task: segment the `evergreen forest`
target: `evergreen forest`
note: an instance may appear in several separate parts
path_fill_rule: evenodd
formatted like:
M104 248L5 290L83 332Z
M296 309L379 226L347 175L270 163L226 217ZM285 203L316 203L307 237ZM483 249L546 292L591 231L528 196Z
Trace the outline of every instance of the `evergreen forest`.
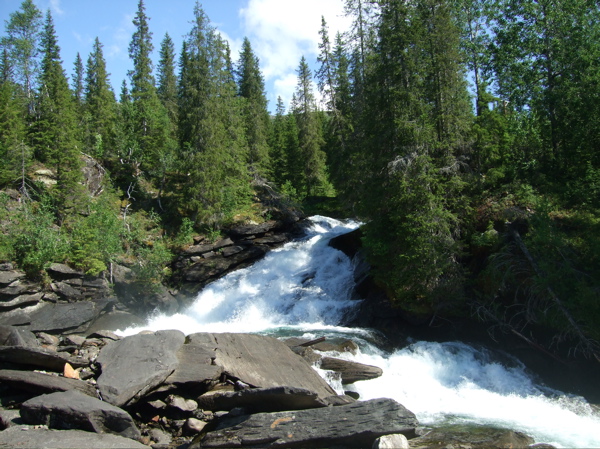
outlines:
M166 281L172 256L198 232L215 237L233 223L268 220L270 215L257 206L257 191L266 188L311 213L315 203L334 205L334 214L363 220L363 244L376 282L405 313L430 320L475 315L528 339L532 328L550 330L557 345L566 341L574 352L600 359L600 97L600 6L594 0L344 0L346 13L354 20L350 32L331 36L324 16L319 34L319 54L314 72L304 57L298 62L296 91L289 106L278 100L274 115L269 113L263 75L250 41L245 39L240 54L234 56L198 2L190 13L190 28L179 50L167 33L156 47L143 0L139 0L129 47L131 70L119 93L112 90L102 44L97 38L89 55L79 55L68 67L61 59L59 41L50 12L42 13L31 0L25 0L10 16L0 41L0 260L10 261L36 278L51 262L63 262L97 276L114 261L126 263L151 284ZM87 166L103 173L102 185L93 187L83 178Z

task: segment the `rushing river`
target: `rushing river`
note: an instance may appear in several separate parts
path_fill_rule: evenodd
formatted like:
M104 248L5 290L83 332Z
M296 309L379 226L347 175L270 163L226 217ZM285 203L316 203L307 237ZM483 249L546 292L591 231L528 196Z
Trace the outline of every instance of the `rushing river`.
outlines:
M353 283L352 262L341 252L328 246L330 238L354 230L359 224L351 221L342 222L324 217L313 217L305 238L273 251L251 267L239 270L213 283L203 290L189 309L173 316L157 315L143 329L178 329L187 334L198 332L247 332L267 334L277 337L300 336L311 338L325 336L329 339L350 338L361 345L358 354L331 354L339 357L381 367L385 374L380 378L356 383L348 388L359 393L362 400L390 396L415 413L423 425L477 423L523 431L539 442L550 443L558 447L600 447L600 418L583 398L550 389L535 383L520 363L503 357L501 362L490 353L459 342L436 343L420 341L392 352L385 352L377 347L377 337L368 330L340 326L352 314L356 312L357 302L349 298ZM124 335L137 333L140 328L123 330ZM332 386L341 393L343 388L332 380ZM318 370L328 380L330 373Z

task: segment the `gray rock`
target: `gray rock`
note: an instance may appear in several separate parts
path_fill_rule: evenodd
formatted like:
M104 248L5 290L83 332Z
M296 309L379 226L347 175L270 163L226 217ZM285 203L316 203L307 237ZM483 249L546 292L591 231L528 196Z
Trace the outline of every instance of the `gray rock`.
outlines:
M51 284L52 291L59 295L61 297L68 300L73 300L73 299L77 300L82 298L82 294L80 290L74 288L70 285L64 282L56 282Z
M280 387L293 387L302 388L316 393L318 397L325 398L335 394L334 390L324 381L308 363L299 356L295 354L282 342L274 338L252 334L221 333L221 334L199 333L188 336L188 341L214 351L214 364L221 366L227 374L253 387L261 388Z
M21 295L6 300L0 299L0 312L26 306L34 305L40 302L44 294L40 292L40 293Z
M25 424L21 418L19 410L4 410L0 409L0 430L5 430L7 428Z
M26 423L34 425L45 425L53 429L76 429L99 433L110 433L137 440L142 435L129 414L123 410L107 403L75 391L66 391L39 396L23 403L20 410L21 416Z
M207 424L206 422L199 420L195 418L190 418L186 421L185 425L185 429L188 433L193 434L201 433Z
M17 280L25 278L25 274L24 272L16 271L0 271L0 285L4 286L8 285Z
M75 276L83 277L84 273L82 271L76 270L64 264L52 263L46 270L49 274L55 278L62 277L63 279L77 277Z
M60 342L59 338L53 335L43 332L38 332L37 336L42 345L58 346Z
M186 391L192 391L199 388L205 390L207 386L217 381L223 372L223 368L213 363L215 356L214 349L204 344L197 344L191 339L178 350L177 355L179 363L174 372L166 379L165 384L173 385L182 388Z
M180 396L171 395L167 397L167 404L169 408L177 409L178 411L190 413L198 409L198 403L191 399L186 399Z
M326 448L333 447L356 448L370 448L376 439L384 435L401 433L408 437L414 437L418 422L414 414L395 401L388 399L377 399L338 407L329 407L292 412L262 413L222 419L215 430L207 433L204 437L194 440L189 449L206 448L243 447L270 448Z
M103 399L113 405L120 406L133 403L150 391L164 382L167 377L174 371L178 364L176 354L183 344L186 336L181 332L172 330L146 334L140 334L107 344L101 351L95 363L101 366L102 373L98 379L97 384Z
M373 444L372 449L409 449L409 443L407 439L404 435L400 434L395 434L391 435L387 435L377 438Z
M128 438L110 434L99 434L77 430L59 430L37 429L29 429L24 431L19 427L12 427L4 431L0 432L0 447L39 449L39 448L50 449L148 449L148 446Z
M26 294L31 294L40 292L41 288L39 284L28 281L24 279L17 279L6 287L0 289L0 294L4 295L13 296L21 295Z
M53 333L72 333L81 331L81 328L85 328L100 314L101 310L98 310L93 302L89 301L82 301L78 302L65 304L51 304L47 303L38 308L30 314L30 324L28 328L33 331L41 331Z
M534 439L520 432L486 426L472 425L454 425L446 426L432 430L424 435L409 441L411 448L426 449L434 449L449 447L468 447L472 449L501 449L509 447L514 448L525 448L534 443Z
M383 370L378 367L330 357L322 357L320 364L320 369L329 370L337 372L341 375L342 384L351 384L357 381L378 378L383 374Z
M172 436L163 431L159 429L149 429L148 435L154 443L152 446L159 445L170 445L172 441Z
M0 370L0 381L4 384L20 390L31 392L36 394L60 392L75 390L80 392L88 396L95 398L97 394L94 386L84 381L35 372L12 370Z
M212 244L208 244L194 245L189 247L182 252L188 256L201 254L210 252L226 247L233 245L234 243L230 238L226 238L218 241Z
M267 388L247 389L239 391L224 391L210 392L198 398L198 406L204 410L209 410L216 411L225 410L229 411L235 408L241 407L252 413L263 412L270 412L294 410L300 410L312 408L324 407L328 405L324 400L320 399L316 393L305 389L285 386Z
M34 334L26 329L22 329L11 326L0 325L0 346L9 346L32 347L38 347L39 344Z
M45 369L57 372L62 372L64 368L65 363L69 363L75 368L84 366L88 364L64 354L48 350L44 348L39 348L15 346L0 346L0 361L16 364Z

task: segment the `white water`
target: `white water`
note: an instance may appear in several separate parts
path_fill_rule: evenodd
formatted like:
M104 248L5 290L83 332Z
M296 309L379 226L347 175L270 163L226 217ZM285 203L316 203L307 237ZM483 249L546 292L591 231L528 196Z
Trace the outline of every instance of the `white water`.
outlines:
M508 366L502 364L488 352L457 342L440 343L416 342L408 347L389 353L382 352L374 343L377 339L367 330L341 327L345 317L356 310L357 302L349 299L353 281L351 262L344 254L328 246L329 238L357 228L357 222L343 222L323 217L312 217L313 224L306 238L269 253L265 258L249 268L239 270L206 287L188 310L172 316L156 315L143 329L179 329L188 334L196 332L254 332L277 336L338 337L354 339L362 347L358 355L336 354L334 355L381 367L385 375L375 380L358 382L349 388L360 393L362 399L391 397L413 411L423 425L437 425L451 423L477 423L523 431L539 442L551 443L559 447L600 447L600 420L583 398L558 392L536 384L516 360ZM137 333L140 328L129 328L120 333L127 335ZM342 386L333 384L337 391L342 392ZM318 370L328 380L328 373Z

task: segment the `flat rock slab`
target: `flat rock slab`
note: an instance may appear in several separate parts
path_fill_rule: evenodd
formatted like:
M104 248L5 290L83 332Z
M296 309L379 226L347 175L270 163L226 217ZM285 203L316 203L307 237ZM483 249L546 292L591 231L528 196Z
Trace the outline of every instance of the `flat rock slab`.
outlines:
M329 448L333 447L356 448L370 448L378 437L390 434L403 434L409 438L414 437L418 422L414 414L392 399L376 399L371 401L359 402L344 406L322 408L292 412L262 413L223 419L214 431L208 433L202 438L192 444L189 449L208 448L232 448L241 447L264 448Z
M419 449L443 449L449 447L466 447L474 449L526 448L535 443L534 439L523 433L506 429L501 429L488 426L483 426L471 424L463 425L452 425L434 429L428 433L418 438L413 439L409 441L410 448Z
M317 394L304 388L287 387L276 387L260 389L247 389L239 391L234 391L210 392L204 395L200 396L197 400L199 407L204 410L221 411L228 411L238 407L242 407L250 413L301 410L327 406L326 402L318 398Z
M169 330L146 334L140 334L124 338L107 344L101 351L95 363L100 365L102 372L97 381L97 385L104 400L118 407L136 402L141 397L163 383L168 376L172 374L179 363L176 354L184 343L186 337L181 331Z
M188 342L198 345L203 345L214 351L214 364L222 367L225 373L254 387L260 388L283 387L293 387L302 388L316 393L319 398L324 399L337 393L316 372L304 359L294 353L282 342L274 338L252 334L216 333L198 333L188 336Z
M322 357L320 364L321 369L334 371L340 373L342 384L351 384L357 381L378 378L383 374L383 370L378 367L359 363L331 357Z
M71 330L76 330L82 326L91 322L98 316L101 311L97 309L95 304L90 301L82 301L78 302L65 304L52 304L48 303L36 310L31 316L31 323L28 328L32 331L36 332L40 331L53 333L64 332Z
M78 430L59 430L35 429L21 430L21 426L16 426L0 432L0 448L53 449L146 449L150 447L134 440L116 435L108 434L99 434Z
M46 425L51 429L68 430L74 429L100 433L110 433L137 440L141 435L131 416L123 410L98 399L90 397L76 391L67 391L38 396L23 403L20 410L21 417L27 424L36 425Z
M87 362L59 353L39 347L39 348L16 346L0 346L0 362L5 362L39 368L60 372L64 369L65 363L69 363L73 367L78 367L87 366Z
M214 363L215 357L214 349L202 344L196 344L193 342L188 342L181 347L177 354L179 363L174 372L166 379L165 384L170 384L190 390L196 387L204 386L218 380L224 369Z
M96 390L94 386L84 381L35 372L11 370L0 370L0 383L4 385L9 385L17 389L40 394L75 390L91 397L96 397Z

